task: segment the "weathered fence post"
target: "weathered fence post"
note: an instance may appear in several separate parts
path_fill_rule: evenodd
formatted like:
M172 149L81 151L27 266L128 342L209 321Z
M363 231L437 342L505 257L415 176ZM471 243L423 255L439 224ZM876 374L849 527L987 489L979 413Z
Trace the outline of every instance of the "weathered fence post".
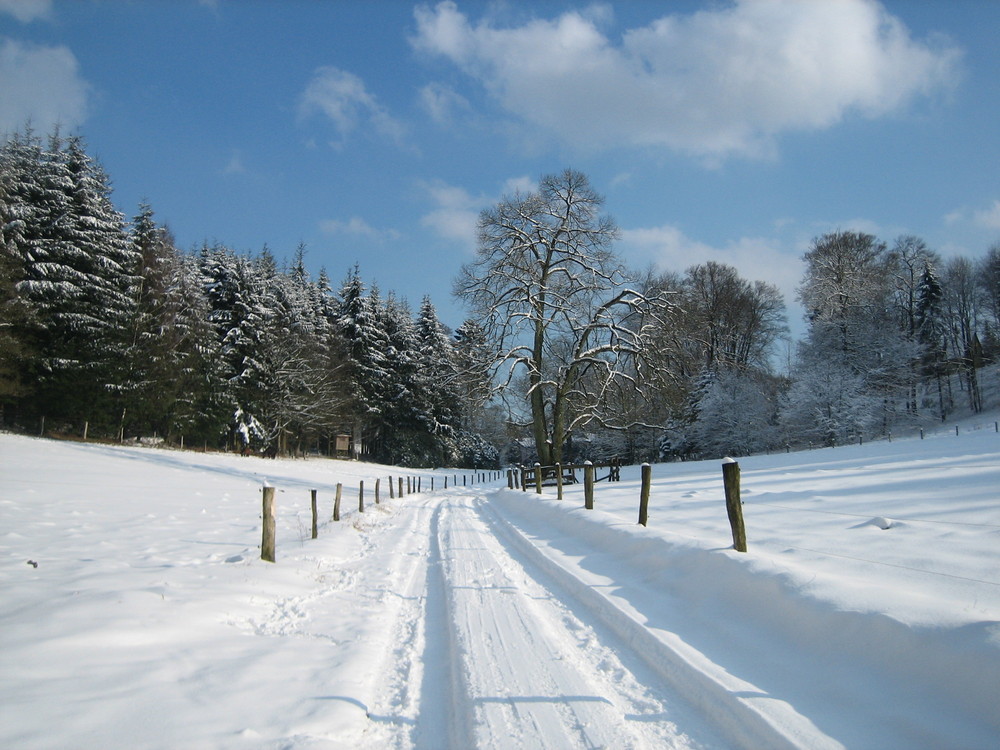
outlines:
M416 492L421 494L422 490L422 477L417 477L416 480Z
M377 506L380 502L380 478L376 478L375 482L374 495L375 503Z
M82 436L83 441L86 441L88 436L89 421L85 421L84 424Z
M412 492L412 477L407 475L406 480L406 490L408 495L413 493Z
M403 477L398 477L398 496L401 500L404 496L403 489Z
M390 499L394 499L395 495L394 494L394 485L392 476L390 476L389 479L388 483L390 495Z
M648 506L650 493L651 479L651 467L649 463L644 463L641 467L641 486L640 501L638 523L644 526L647 526L648 514Z
M513 469L508 468L507 473L508 489L513 490L514 488L514 484Z
M536 462L534 465L535 474L535 478L536 494L542 494L542 471L540 463Z
M364 481L360 479L359 484L359 513L364 513Z
M448 488L448 477L446 474L444 477L444 489L447 490Z
M333 515L333 521L338 522L340 521L340 508L342 493L342 483L337 483L336 488Z
M562 501L563 497L563 488L562 467L560 461L555 464L556 477L557 495L557 499Z
M312 488L311 493L312 528L312 539L316 539L318 536L318 519L317 496L317 490Z
M594 486L595 472L594 467L591 461L588 460L584 462L584 480L585 502L585 508L589 510L594 508Z
M732 531L734 550L742 552L747 552L747 546L740 494L740 472L739 465L734 459L726 457L723 461L723 477L727 510Z
M265 485L262 489L263 508L262 513L263 522L262 529L261 560L275 563L275 534L276 526L274 504L275 487Z

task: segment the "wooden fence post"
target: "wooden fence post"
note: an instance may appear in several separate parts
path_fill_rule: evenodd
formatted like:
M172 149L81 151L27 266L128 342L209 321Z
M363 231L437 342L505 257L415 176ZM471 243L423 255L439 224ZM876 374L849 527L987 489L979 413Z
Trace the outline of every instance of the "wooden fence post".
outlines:
M735 550L746 553L747 549L746 536L742 512L742 507L740 495L740 472L739 465L734 459L726 457L723 461L723 477L727 511L731 527Z
M401 500L404 496L403 489L403 477L398 477L398 496Z
M317 490L312 488L311 493L312 528L312 539L318 538L318 520L317 497Z
M374 497L376 506L380 503L380 498L379 494L380 490L380 477L375 480Z
M394 499L394 485L392 476L390 476L388 482L390 495L390 499Z
M651 467L649 463L644 463L641 467L641 487L639 513L638 523L644 526L647 526L648 514L648 506L650 493L651 479Z
M557 496L558 501L563 499L563 485L562 470L561 463L557 462L555 465L556 476Z
M359 484L359 513L364 513L364 481L360 479Z
M508 489L513 490L514 488L514 484L513 469L508 468L507 473Z
M86 441L88 436L89 421L85 421L84 424L82 436L83 441Z
M342 493L342 483L337 483L336 488L333 514L332 519L336 522L340 522L340 508Z
M535 476L536 494L542 494L542 472L540 463L536 462L534 466Z
M276 526L274 506L274 500L275 488L270 486L264 486L262 490L263 508L262 513L263 523L261 551L261 559L270 562L275 562L275 532Z
M584 462L584 480L585 502L585 508L589 510L594 508L594 482L595 472L594 467L591 461L588 460Z

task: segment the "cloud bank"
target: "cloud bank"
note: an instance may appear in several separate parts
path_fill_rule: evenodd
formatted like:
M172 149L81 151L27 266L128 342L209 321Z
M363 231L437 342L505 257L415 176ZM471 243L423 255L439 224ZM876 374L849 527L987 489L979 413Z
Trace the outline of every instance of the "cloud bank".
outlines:
M399 144L403 141L404 128L377 99L367 88L363 80L353 73L329 65L315 71L300 100L300 115L306 116L316 113L324 114L334 125L343 141L356 130L369 128Z
M481 85L510 116L544 134L577 147L602 149L620 145L667 148L706 157L757 156L771 154L781 132L825 130L853 114L873 118L899 111L917 99L951 87L957 80L960 52L940 39L936 43L915 41L905 26L873 0L839 0L835 2L802 2L798 0L748 0L687 15L667 15L643 27L612 35L602 29L609 24L609 14L570 11L553 20L534 19L516 26L502 26L490 20L473 22L450 1L415 9L416 31L410 42L418 52L448 60Z
M22 129L28 121L37 132L50 132L57 124L68 130L72 130L82 123L86 116L90 85L80 76L78 63L72 52L64 46L43 46L2 38L0 45L0 135Z

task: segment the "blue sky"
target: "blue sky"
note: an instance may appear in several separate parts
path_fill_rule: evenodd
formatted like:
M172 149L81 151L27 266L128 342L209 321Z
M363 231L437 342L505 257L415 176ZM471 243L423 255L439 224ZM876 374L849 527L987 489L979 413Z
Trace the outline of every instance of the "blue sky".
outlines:
M944 255L979 258L1000 236L1000 1L981 0L870 2L866 0L773 0L758 2L426 2L322 0L0 0L0 133L19 129L29 117L37 131L47 132L53 122L84 136L113 179L116 205L130 218L145 198L185 250L216 240L243 252L267 247L282 261L303 241L311 271L325 267L336 287L356 261L365 279L407 298L414 307L429 293L447 325L458 326L465 314L450 295L452 277L474 255L476 214L506 194L569 166L587 173L623 232L617 248L631 266L678 271L709 259L734 265L745 277L773 282L784 292L794 328L801 314L793 296L802 274L801 256L815 236L837 229L867 230L890 243L900 234L916 234Z

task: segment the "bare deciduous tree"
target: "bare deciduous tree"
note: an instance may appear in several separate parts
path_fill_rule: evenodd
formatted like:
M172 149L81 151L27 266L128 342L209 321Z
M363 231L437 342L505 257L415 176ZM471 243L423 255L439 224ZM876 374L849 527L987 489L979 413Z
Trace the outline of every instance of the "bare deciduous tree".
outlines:
M603 201L583 174L570 170L542 178L537 191L505 198L480 215L477 258L463 267L455 285L455 294L468 303L496 353L492 363L498 392L510 396L512 387L525 379L532 431L539 460L546 465L561 461L564 443L573 430L596 419L607 426L612 420L601 410L609 395L624 383L635 384L637 363L648 331L647 316L655 307L646 296L625 286L628 280L624 267L611 247L619 232L612 218L600 213Z

